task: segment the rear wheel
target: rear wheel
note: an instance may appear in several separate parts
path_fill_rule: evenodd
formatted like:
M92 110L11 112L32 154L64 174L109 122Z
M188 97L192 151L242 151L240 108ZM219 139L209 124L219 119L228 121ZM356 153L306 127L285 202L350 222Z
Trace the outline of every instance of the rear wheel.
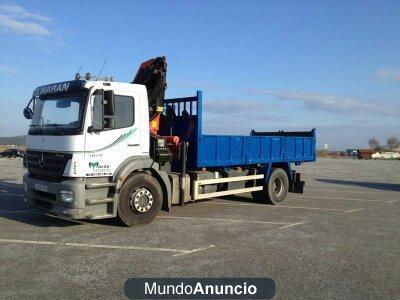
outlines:
M287 174L282 168L277 168L272 171L268 183L264 186L264 190L257 192L252 193L253 198L255 201L270 204L277 204L283 201L288 193L289 187L289 180Z
M160 185L156 179L146 173L137 173L126 180L120 191L118 206L118 217L126 226L133 226L150 222L155 218L160 210L162 203L162 190Z

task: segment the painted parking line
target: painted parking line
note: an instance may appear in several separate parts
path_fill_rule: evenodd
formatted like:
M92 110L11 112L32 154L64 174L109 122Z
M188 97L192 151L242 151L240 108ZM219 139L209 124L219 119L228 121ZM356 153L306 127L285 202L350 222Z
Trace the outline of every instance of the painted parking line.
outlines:
M215 247L215 245L210 245L205 247L199 248L198 248L191 250L181 253L175 254L172 256L180 256L189 254L202 251L210 249Z
M356 212L363 210L363 208L360 208L356 209L352 209L345 212L344 213L346 214Z
M311 210L330 211L334 211L344 213L355 211L355 209L348 209L328 208L311 207L295 206L275 205L258 204L252 203L238 203L218 202L213 202L209 201L211 202L199 202L198 204L219 205L243 206L247 206L264 207L268 209L282 208L295 209Z
M294 223L283 226L278 228L279 229L285 229L291 227L298 226L306 223L304 222L297 222L299 223Z
M3 243L16 243L29 244L46 245L56 245L60 243L48 241L43 241L25 240L7 239L0 239L0 242Z
M280 225L282 226L278 228L286 228L288 225L295 226L303 224L303 223L278 222L250 220L226 219L216 218L191 217L177 216L160 216L156 218L159 219L177 219L192 220L207 221L224 222L245 223L261 224L270 225Z
M400 201L400 200L393 200L386 202L387 203L392 203Z
M309 198L318 199L324 199L335 200L352 201L371 202L387 203L385 201L373 199L367 199L349 198L334 197L316 196L296 196L292 195L291 197L297 198L301 198L305 199Z
M213 248L216 246L214 245L209 245L205 247L188 250L186 249L181 249L150 247L130 246L108 245L95 244L77 243L67 243L47 241L28 240L6 239L0 239L0 243L30 244L37 245L46 245L63 246L83 248L93 248L108 249L129 250L146 251L163 252L174 253L173 257L174 256L178 256L185 255Z

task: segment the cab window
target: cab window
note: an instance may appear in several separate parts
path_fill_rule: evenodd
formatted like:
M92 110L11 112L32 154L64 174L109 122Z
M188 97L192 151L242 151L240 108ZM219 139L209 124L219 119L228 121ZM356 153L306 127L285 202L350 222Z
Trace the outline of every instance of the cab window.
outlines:
M134 98L130 97L131 96L114 95L115 106L114 125L112 129L116 129L128 127L132 126L134 123ZM110 130L109 121L108 117L103 120L103 105L101 99L102 99L100 95L96 95L94 100L93 117L93 124L101 124L102 121L104 125L104 130Z
M134 100L132 97L126 96L115 95L114 97L115 103L115 122L114 129L128 127L133 125L134 123Z

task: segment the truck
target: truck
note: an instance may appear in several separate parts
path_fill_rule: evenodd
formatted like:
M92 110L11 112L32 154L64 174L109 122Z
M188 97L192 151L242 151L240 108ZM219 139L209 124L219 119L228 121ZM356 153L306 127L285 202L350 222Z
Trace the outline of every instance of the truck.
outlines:
M84 77L77 73L74 80L45 85L37 88L24 111L24 116L32 121L27 136L27 148L23 163L27 171L23 176L24 198L27 203L48 213L65 218L90 220L117 217L124 225L133 226L150 222L155 219L160 210L171 211L175 205L184 206L196 201L235 194L250 193L255 201L267 204L280 204L286 197L288 192L302 193L305 183L293 167L316 160L316 130L291 132L259 132L252 130L249 135L217 135L203 134L203 95L201 91L190 97L165 99L166 81L166 60L164 56L144 62L131 83L116 82L111 78L92 77L88 72Z

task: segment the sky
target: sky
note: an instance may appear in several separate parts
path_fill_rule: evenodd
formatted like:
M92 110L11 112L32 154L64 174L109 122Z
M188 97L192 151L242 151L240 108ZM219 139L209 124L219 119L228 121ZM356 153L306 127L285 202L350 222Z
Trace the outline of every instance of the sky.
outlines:
M248 134L251 129L266 131L279 130L317 130L318 148L329 143L335 150L366 147L369 137L376 137L383 145L390 135L400 136L400 1L155 1L44 1L0 1L0 136L25 135L29 122L22 117L22 111L37 86L72 79L82 64L82 72L97 74L106 59L103 76L114 76L116 81L130 82L141 62L156 56L166 56L168 61L168 80L167 97L193 96L197 90L202 90L205 108L203 125L205 133Z

